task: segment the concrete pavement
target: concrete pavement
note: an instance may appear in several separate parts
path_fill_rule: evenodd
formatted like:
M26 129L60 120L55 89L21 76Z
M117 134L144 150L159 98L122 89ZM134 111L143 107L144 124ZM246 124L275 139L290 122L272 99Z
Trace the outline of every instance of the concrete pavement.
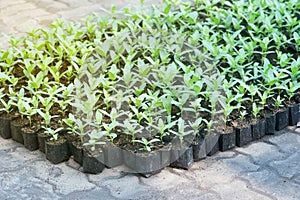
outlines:
M260 199L296 200L300 198L300 164L300 130L294 130L295 126L277 133L277 136L268 136L245 147L237 148L227 152L220 152L213 156L193 164L189 170L174 169L167 167L159 173L149 178L144 178L134 174L127 174L123 172L121 167L112 169L105 169L102 173L97 175L85 174L81 172L81 167L71 159L67 162L55 165L46 160L45 155L38 151L31 152L12 140L0 139L0 199L89 199L158 199L206 199L210 200L219 199L229 200Z
M34 28L41 27L47 28L54 19L59 18L63 18L74 21L79 21L88 15L94 12L101 14L105 13L99 8L104 8L110 10L111 6L114 5L119 9L120 9L128 5L135 5L139 3L139 0L70 0L12 0L1 0L0 5L0 47L6 46L7 42L6 38L2 35L15 35L18 37L23 35ZM157 4L163 0L145 0L145 5Z

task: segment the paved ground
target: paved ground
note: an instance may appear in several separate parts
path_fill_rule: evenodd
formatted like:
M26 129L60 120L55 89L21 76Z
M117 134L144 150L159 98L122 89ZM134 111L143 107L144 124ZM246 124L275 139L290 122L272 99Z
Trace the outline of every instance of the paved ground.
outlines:
M30 152L17 143L11 140L0 139L0 200L5 199L108 199L227 199L280 199L284 200L295 199L300 199L300 131L294 131L295 127L291 127L273 136L268 136L263 139L245 147L222 153L193 164L190 170L186 171L177 169L167 168L160 173L147 179L135 175L122 173L119 169L106 169L100 175L88 175L80 172L80 168L71 158L68 162L57 165L53 165L45 159L45 155L38 151ZM130 3L139 2L135 0L24 0L1 0L0 9L0 32L9 35L15 34L19 36L35 27L42 26L47 27L54 18L63 17L72 20L78 20L92 12L97 12L100 6L109 8L112 3L120 7ZM5 46L6 38L0 35L0 42ZM155 0L150 3L156 3L161 1Z
M243 148L237 148L231 151L220 153L201 161L194 163L188 171L178 169L168 168L149 178L144 178L136 175L121 173L120 168L106 169L99 175L90 175L80 172L80 167L71 159L65 163L54 165L47 161L44 154L37 151L31 152L12 140L0 139L0 199L104 199L177 199L206 199L210 200L219 199L233 200L254 199L265 199L300 200L300 176L300 132L293 131L294 126L281 132L276 136L266 136L263 140L255 142Z
M80 20L89 14L96 12L101 14L104 13L100 8L110 9L112 5L116 6L120 9L128 5L132 5L137 4L140 0L1 0L0 5L0 47L3 46L8 45L3 34L8 35L13 35L20 36L34 28L41 27L47 27L54 19L59 18L65 18L69 20L78 21ZM163 0L145 0L145 5L157 4Z

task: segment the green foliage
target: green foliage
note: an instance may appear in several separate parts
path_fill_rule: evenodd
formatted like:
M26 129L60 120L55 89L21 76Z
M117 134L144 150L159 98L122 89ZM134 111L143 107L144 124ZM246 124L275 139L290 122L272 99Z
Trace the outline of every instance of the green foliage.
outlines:
M143 3L134 10L128 7L119 12L113 6L108 16L90 15L82 23L75 23L62 19L55 20L48 29L39 28L31 31L25 37L19 38L11 37L9 48L0 50L0 110L9 113L16 112L29 119L31 126L39 121L55 141L58 137L59 130L51 126L57 123L79 137L81 142L93 149L107 141L113 142L125 135L131 145L141 143L146 151L154 150L154 144L163 143L166 136L177 137L182 143L185 136L196 136L200 130L211 130L221 114L226 125L238 117L243 120L253 117L261 117L264 109L284 107L287 101L295 102L300 89L300 59L298 59L300 38L299 33L299 2L278 0L273 1L257 0L247 1L197 0L194 2L164 1L161 6L156 6L146 9ZM152 133L151 138L145 137L144 132Z

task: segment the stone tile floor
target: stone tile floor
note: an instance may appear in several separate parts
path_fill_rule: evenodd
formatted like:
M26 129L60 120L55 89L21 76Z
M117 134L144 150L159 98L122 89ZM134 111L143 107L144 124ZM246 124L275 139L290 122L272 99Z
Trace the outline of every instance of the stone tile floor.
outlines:
M294 127L290 127L272 136L267 136L262 139L244 147L236 148L230 151L218 153L201 161L193 163L189 170L176 169L167 167L159 173L148 178L144 178L138 175L123 173L121 168L105 169L100 175L82 174L80 166L71 159L67 162L55 165L46 160L45 155L38 151L30 152L21 145L11 140L0 139L0 199L126 199L224 199L228 200L255 199L270 199L295 200L300 199L300 131Z
M74 21L79 21L88 15L94 12L101 14L105 13L99 8L104 8L110 10L111 6L114 5L119 9L129 5L136 5L141 1L137 0L66 0L1 0L0 7L0 48L7 45L7 37L2 35L12 35L21 36L25 33L35 28L39 27L43 27L47 28L54 19L59 18L63 18ZM159 4L163 0L145 0L145 5Z

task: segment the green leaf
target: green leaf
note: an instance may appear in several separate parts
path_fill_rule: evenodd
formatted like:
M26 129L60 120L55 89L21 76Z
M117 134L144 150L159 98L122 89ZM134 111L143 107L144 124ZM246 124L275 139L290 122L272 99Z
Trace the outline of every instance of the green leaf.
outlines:
M110 79L114 81L115 80L116 80L118 72L119 72L119 70L115 64L113 65L112 65L110 70L108 71L108 75Z
M190 13L189 12L188 17L189 23L194 24L197 22L198 14L199 13L195 11Z
M295 40L298 45L300 45L300 35L296 32L294 32L293 35Z
M102 122L103 116L100 110L97 110L96 113L96 122L99 124L103 123Z
M163 104L163 106L166 110L168 115L171 115L172 105L172 103L171 103L173 99L172 98L172 97L168 95L165 95L160 98L160 99Z
M168 60L169 54L165 49L161 49L159 54L160 56L161 61L164 63L168 62L169 58Z
M205 40L201 41L203 42L204 47L210 51L211 53L214 52L214 48L211 42L209 42Z

